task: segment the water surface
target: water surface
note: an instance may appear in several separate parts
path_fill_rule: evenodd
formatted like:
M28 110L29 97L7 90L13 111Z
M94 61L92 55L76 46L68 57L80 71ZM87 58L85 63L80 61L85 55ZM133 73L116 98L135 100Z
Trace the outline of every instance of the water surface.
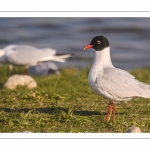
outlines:
M150 18L117 18L87 18L89 17L81 18L58 18L54 17L50 18L11 18L0 18L0 49L10 44L25 44L35 46L40 48L49 47L56 49L58 53L74 53L74 56L65 63L57 63L58 66L62 68L65 67L72 67L85 68L91 65L92 59L93 61L94 50L90 49L86 51L83 51L83 47L90 42L93 37L99 35L103 35L108 38L111 46L111 55L114 66L124 69L129 70L137 68L150 66Z

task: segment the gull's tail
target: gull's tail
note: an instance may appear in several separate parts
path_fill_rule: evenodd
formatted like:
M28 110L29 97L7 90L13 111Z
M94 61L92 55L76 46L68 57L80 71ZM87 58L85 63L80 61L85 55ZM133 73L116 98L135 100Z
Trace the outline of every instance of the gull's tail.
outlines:
M54 61L59 62L66 62L66 59L72 56L74 54L55 54L57 55L48 56L41 59L40 62Z
M54 61L63 62L67 61L65 60L73 55L71 54L58 54L53 56L54 58L53 62Z

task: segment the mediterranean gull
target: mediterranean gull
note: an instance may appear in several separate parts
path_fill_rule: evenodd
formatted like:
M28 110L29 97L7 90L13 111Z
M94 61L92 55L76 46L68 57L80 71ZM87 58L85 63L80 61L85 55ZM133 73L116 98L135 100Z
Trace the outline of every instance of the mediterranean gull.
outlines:
M85 46L84 50L91 48L95 49L95 53L93 62L88 75L88 80L89 84L94 92L99 95L103 97L108 99L110 102L108 106L108 109L106 118L107 122L110 118L110 115L113 108L113 120L115 120L116 110L116 103L122 101L126 101L130 100L135 97L137 97L150 98L150 84L147 84L139 81L127 71L119 69L114 67L111 61L110 52L110 45L108 39L103 36L97 36L92 39L91 43Z
M19 45L11 44L13 45L9 45L0 50L0 63L7 63L13 65L25 66L26 68L26 70L29 66L33 66L43 62L51 61L64 62L66 58L71 57L71 54L61 54L57 55L56 52L56 50L51 48L46 48L40 49L32 46L26 45Z

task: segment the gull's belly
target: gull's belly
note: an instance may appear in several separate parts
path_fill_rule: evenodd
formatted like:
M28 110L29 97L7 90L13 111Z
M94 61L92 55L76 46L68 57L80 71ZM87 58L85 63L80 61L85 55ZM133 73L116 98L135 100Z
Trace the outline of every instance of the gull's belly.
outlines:
M108 93L108 92L103 90L99 88L95 85L95 81L93 77L92 79L92 77L89 73L88 80L89 84L93 91L97 94L108 99L109 100L114 100L114 97Z
M91 75L88 76L88 81L90 86L95 93L111 101L116 103L120 101L127 101L133 99L131 97L121 98L122 97L117 97L113 95L112 96L109 92L102 90L104 89L100 89L100 88L96 86L95 81L95 79L94 81Z

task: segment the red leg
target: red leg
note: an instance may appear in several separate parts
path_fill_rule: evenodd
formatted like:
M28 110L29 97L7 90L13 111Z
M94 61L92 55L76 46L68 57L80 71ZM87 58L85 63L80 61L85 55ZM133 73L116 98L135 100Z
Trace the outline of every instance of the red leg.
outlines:
M28 75L28 68L30 67L26 66L25 67L24 74L27 75Z
M28 75L28 69L26 67L24 73L26 75Z
M107 115L105 119L107 122L110 116L110 114L112 107L111 101L110 104L108 106Z
M116 104L114 104L113 107L113 121L115 121L116 115Z

